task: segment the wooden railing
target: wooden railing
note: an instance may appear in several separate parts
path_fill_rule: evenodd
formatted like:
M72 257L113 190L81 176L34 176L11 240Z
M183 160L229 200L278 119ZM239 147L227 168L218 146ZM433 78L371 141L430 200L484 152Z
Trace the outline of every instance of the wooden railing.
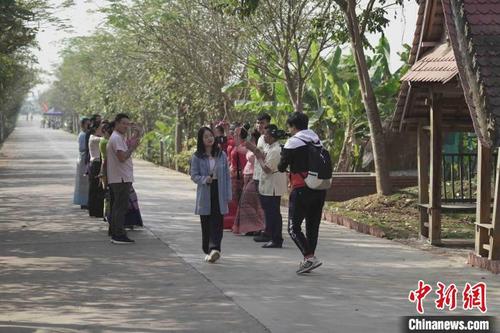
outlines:
M458 153L456 154L443 154L442 161L443 178L442 195L443 202L476 202L477 178L477 154L473 153ZM496 154L492 157L493 171L495 168L496 158ZM492 178L496 177L494 171L493 174ZM492 179L493 184L496 179Z

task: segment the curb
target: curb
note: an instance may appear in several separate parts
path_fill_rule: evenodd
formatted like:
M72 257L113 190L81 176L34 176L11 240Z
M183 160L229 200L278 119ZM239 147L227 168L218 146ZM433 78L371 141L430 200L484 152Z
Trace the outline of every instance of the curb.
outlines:
M379 228L375 226L373 226L358 222L350 218L342 216L334 213L330 211L323 211L323 219L329 222L337 224L354 230L358 232L370 235L381 238L385 238L386 236L385 232Z
M487 270L495 274L499 274L500 272L500 260L489 260L488 258L484 258L476 255L473 251L469 253L467 264L471 266Z

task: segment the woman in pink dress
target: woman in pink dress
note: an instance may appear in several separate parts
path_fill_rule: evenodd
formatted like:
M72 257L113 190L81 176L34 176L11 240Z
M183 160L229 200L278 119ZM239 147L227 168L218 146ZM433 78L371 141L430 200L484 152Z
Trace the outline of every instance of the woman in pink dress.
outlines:
M243 137L246 137L248 132L245 128L237 127L234 132L234 145L228 147L228 155L231 177L233 199L229 204L229 214L224 217L224 228L231 229L234 223L241 194L243 190L243 171L247 162L246 155L247 151Z
M247 162L243 171L244 182L243 189L239 203L234 224L232 230L234 234L242 234L252 236L264 229L264 214L260 204L259 196L256 185L253 179L253 175L255 162L255 156L251 151L247 151L246 156ZM252 143L257 144L260 134L258 131L254 131L249 138Z

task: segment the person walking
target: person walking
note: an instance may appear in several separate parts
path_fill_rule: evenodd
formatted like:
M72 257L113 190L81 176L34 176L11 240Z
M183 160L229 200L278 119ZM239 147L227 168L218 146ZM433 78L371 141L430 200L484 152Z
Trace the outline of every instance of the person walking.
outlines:
M307 273L323 264L315 255L318 239L319 227L326 195L326 190L315 190L306 186L305 179L308 175L309 167L309 144L322 148L322 144L317 134L308 128L309 119L305 114L298 112L294 112L287 118L287 124L289 132L292 136L286 143L284 147L278 169L281 172L285 172L289 166L290 178L292 190L289 199L289 207L288 230L291 237L303 255L304 259L299 265L298 274ZM306 226L306 236L302 231L302 223L305 218Z
M91 134L89 140L90 167L89 170L89 197L88 204L90 217L103 218L104 195L104 191L100 183L99 175L100 175L102 160L99 146L103 133L103 129L104 123L100 123L97 127L95 127L90 130Z
M287 181L286 174L278 171L278 166L281 156L281 147L279 141L280 134L276 125L271 124L266 127L266 131L264 136L265 142L269 145L265 154L259 151L255 154L262 169L261 178L259 184L259 191L262 205L265 215L265 220L266 228L272 239L261 247L265 248L281 248L283 243L282 230L281 200L281 196L287 192Z
M78 136L79 153L77 162L76 171L75 187L74 191L73 204L80 205L81 209L88 209L88 191L89 184L87 174L87 167L85 162L87 149L85 145L86 131L87 133L89 122L89 118L83 118L80 122L80 132Z
M133 164L131 156L139 144L139 137L131 137L127 145L126 135L130 125L130 119L126 114L120 113L114 118L115 128L109 140L107 147L107 174L108 182L112 195L112 215L110 223L111 242L117 244L129 244L135 242L128 237L124 228L125 218L128 210L131 187L134 180L133 173Z
M214 134L210 128L206 127L202 127L198 132L197 139L197 148L191 159L191 166L190 173L192 181L197 184L197 190L195 214L200 215L202 234L202 250L206 255L204 260L210 263L214 263L221 257L221 245L223 234L223 216L229 212L228 205L232 198L230 174L226 154L220 150L219 146L215 140Z
M248 150L246 154L247 163L243 171L244 182L243 189L232 231L236 234L242 234L250 236L254 236L264 229L264 213L261 206L258 190L253 179L254 169L255 161L256 163L255 155L252 151ZM249 140L252 144L256 145L261 134L256 130L251 133Z

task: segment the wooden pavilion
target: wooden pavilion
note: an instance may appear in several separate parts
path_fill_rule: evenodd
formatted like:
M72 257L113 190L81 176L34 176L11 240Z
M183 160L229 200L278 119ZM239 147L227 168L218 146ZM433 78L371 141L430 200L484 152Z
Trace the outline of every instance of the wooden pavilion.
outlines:
M476 220L475 254L470 255L470 263L499 272L500 254L500 154L496 169L496 183L493 195L491 186L493 159L493 153L500 144L500 0L420 0L417 24L409 62L412 68L402 79L402 85L391 128L398 131L413 131L417 133L418 148L419 204L421 208L421 235L434 245L441 245L441 214L444 207L443 202L443 164L443 135L448 132L472 132L478 137L478 149L474 164L477 171ZM471 168L469 159L469 177ZM493 214L491 208L493 198Z

